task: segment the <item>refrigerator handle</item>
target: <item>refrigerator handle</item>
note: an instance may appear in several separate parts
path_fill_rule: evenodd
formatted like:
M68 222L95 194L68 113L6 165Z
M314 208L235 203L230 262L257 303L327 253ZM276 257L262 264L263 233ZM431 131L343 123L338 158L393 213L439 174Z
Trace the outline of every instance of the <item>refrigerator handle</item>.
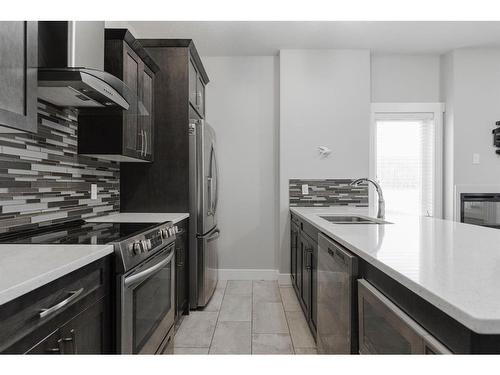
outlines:
M207 180L209 188L210 193L209 194L208 210L207 214L209 215L213 215L214 213L214 211L213 206L214 208L213 199L213 177L207 177Z
M220 234L220 229L216 228L218 229L213 230L208 233L207 233L204 235L197 235L196 237L199 239L208 239L209 241L215 239L219 238Z
M217 211L218 201L219 188L218 185L218 179L219 175L218 170L218 165L216 155L215 144L213 147L213 158L215 173L215 189L214 193L215 193L214 203L213 214L215 215Z

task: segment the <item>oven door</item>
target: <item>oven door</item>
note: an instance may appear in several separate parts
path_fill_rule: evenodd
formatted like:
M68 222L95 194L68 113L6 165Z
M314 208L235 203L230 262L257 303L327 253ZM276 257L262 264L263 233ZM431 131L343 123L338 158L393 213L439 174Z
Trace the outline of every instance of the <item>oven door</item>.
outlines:
M162 345L174 323L175 305L175 248L173 242L157 254L121 278L121 330L119 340L121 344L121 354L155 354Z

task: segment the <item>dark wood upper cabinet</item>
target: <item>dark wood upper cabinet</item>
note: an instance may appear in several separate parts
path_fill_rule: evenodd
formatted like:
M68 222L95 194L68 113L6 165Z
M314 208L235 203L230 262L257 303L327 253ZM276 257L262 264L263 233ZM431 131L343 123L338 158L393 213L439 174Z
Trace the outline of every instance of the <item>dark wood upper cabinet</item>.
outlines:
M122 163L120 167L120 209L125 212L189 212L189 125L191 121L203 119L199 107L203 113L205 106L197 97L197 91L204 97L204 89L209 79L192 40L188 39L142 39L138 41L161 69L154 75L153 93L149 92L147 70L143 71L141 95L143 104L146 109L151 104L154 108L154 131L146 131L146 151L153 154L154 163L145 166L139 163ZM150 122L145 118L140 128L148 129ZM149 134L154 134L153 140L149 138Z
M37 22L15 21L0 21L0 127L5 127L15 130L35 133L37 129L37 63L38 59L37 38Z
M201 118L205 118L205 81L203 75L199 73L195 63L192 59L190 59L189 66L189 99L190 105L194 108Z
M197 88L198 76L197 71L195 67L194 63L190 58L189 63L189 76L188 80L189 86L189 102L195 107L196 107L197 95Z
M155 75L159 68L142 46L127 29L105 29L105 70L122 80L131 91L136 95L138 100L131 104L128 111L114 109L106 110L81 110L79 116L79 130L78 145L80 154L93 155L105 159L125 162L144 161L153 161L154 125L154 95Z
M153 126L154 120L152 116L154 103L154 73L145 65L142 71L142 83L140 87L140 98L146 112L152 114L149 116L143 116L139 118L139 129L143 132L144 152L147 159L152 161L153 157L153 144L154 128Z
M205 85L202 79L199 75L197 83L197 107L199 114L203 117L205 117Z

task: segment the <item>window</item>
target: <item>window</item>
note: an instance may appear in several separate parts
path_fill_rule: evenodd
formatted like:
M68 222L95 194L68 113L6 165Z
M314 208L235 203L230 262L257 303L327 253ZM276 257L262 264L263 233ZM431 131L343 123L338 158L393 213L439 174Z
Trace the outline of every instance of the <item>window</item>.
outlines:
M434 112L431 107L429 112L408 112L410 104L395 104L392 113L388 104L383 112L374 111L374 127L372 132L374 149L372 156L374 163L372 173L381 185L386 203L386 210L400 213L441 217L441 188L442 184L441 169L441 127L442 111ZM398 111L401 106L405 107L406 112ZM425 109L423 104L414 109Z

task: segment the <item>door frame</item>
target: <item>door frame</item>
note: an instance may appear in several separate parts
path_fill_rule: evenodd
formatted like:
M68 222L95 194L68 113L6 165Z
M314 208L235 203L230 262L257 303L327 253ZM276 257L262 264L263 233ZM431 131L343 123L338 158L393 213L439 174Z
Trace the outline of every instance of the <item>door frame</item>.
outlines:
M443 124L445 109L445 104L440 102L428 103L398 103L382 102L380 103L371 103L370 134L370 144L369 175L372 180L376 178L376 118L378 114L389 113L432 113L435 124L435 154L434 177L434 210L433 217L439 218L443 218L443 150L444 146L443 141ZM376 194L374 189L370 187L369 200L373 206L377 200Z

